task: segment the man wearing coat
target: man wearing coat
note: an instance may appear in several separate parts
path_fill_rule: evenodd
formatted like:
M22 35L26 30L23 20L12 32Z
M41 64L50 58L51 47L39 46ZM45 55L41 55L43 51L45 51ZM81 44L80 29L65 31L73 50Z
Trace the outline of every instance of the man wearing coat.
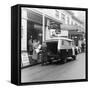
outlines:
M42 65L48 64L47 63L47 46L45 42L43 42L42 45L41 50L42 48L42 56L41 61Z

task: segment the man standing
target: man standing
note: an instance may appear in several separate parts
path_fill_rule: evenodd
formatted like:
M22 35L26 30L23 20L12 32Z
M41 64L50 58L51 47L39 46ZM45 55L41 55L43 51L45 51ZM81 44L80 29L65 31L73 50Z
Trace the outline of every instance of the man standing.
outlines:
M29 54L32 55L33 51L33 46L32 39L29 39Z
M42 49L41 47L42 51L42 56L41 61L42 65L48 64L47 63L47 46L45 42L42 43Z
M39 41L35 39L34 41L33 39L33 53L32 58L37 64L38 61L39 56L38 58L39 55L40 49L41 48L40 41Z
M33 40L33 52L32 59L37 62L37 55L36 50L38 46L38 42L35 38L35 40Z
M84 52L84 42L82 42L82 52Z
M79 53L81 53L81 49L82 45L81 47L82 41L80 40L78 41Z

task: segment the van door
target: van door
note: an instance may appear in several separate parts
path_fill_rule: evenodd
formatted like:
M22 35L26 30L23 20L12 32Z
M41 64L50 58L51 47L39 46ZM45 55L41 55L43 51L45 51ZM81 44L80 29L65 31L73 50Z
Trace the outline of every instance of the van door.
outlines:
M61 40L58 40L58 44L57 49L59 52L61 48Z
M57 53L57 48L58 44L57 46L58 42L48 42L47 45L48 53L49 51L50 55L56 55Z

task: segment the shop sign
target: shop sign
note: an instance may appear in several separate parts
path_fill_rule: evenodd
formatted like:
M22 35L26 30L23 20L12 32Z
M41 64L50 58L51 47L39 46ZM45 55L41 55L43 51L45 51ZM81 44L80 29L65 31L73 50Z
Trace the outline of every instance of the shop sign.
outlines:
M28 20L29 20L36 23L41 24L42 24L42 15L39 14L30 10L27 10L27 16Z
M56 29L51 29L50 32L50 36L53 37L59 37L63 36L68 37L68 31L66 30L61 30L61 32L57 34L55 30Z
M29 65L30 64L29 61L28 53L26 52L22 52L21 57L22 61L22 65L25 66Z
M47 23L46 25L47 25L49 30L54 29L56 29L54 30L58 33L60 33L60 23L55 22L54 20L46 19ZM46 23L46 22L45 21L45 23Z
M60 29L60 24L56 23L57 22L50 21L50 29L57 29L55 30Z

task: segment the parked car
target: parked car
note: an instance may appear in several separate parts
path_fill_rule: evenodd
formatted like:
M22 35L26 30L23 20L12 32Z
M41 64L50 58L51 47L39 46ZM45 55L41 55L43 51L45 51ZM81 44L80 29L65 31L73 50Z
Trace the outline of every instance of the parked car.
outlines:
M48 62L52 63L54 61L62 61L64 63L68 62L66 61L70 59L75 60L76 59L77 51L75 44L74 46L74 41L70 39L66 38L61 37L63 38L48 40L46 41L47 47L47 52Z

